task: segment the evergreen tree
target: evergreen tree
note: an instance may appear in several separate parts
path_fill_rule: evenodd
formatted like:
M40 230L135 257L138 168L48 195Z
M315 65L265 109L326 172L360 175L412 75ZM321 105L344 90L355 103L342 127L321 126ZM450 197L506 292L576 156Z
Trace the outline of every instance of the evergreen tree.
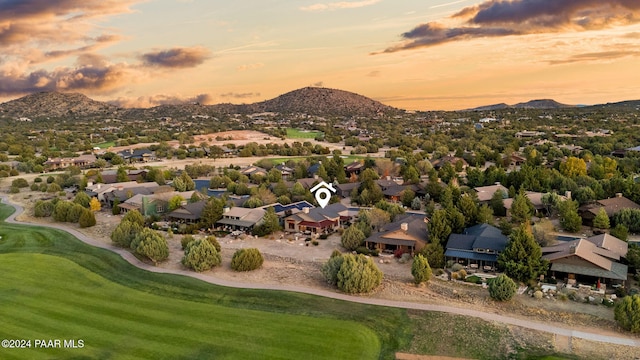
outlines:
M419 254L414 257L412 265L411 272L414 278L414 283L418 284L429 281L432 274L432 270L427 259Z
M503 270L506 275L515 280L525 283L533 279L546 272L548 266L548 262L542 259L542 252L540 247L535 241L534 237L527 229L525 225L522 225L513 231L509 237L509 240L505 249L498 257L498 267Z
M442 245L446 243L450 234L452 230L447 218L447 210L436 210L433 214L428 224L428 228L429 232L430 240L432 242L438 243Z
M611 229L610 234L615 237L621 240L626 241L628 240L628 229L625 225L621 224L617 224L614 228Z
M96 225L96 221L95 217L94 212L88 209L84 208L82 208L82 213L80 217L79 218L78 222L81 228L91 227Z
M382 273L373 262L371 259L361 254L356 255L346 254L343 262L337 275L337 285L339 289L346 293L354 294L355 293L367 293L373 290L380 285L383 277Z
M622 328L633 333L640 333L640 295L633 295L631 296L626 296L617 303L614 310L614 318Z
M184 256L182 260L183 265L196 271L196 272L200 272L208 270L221 264L221 256L218 251L213 245L212 243L205 239L200 239L189 242L187 246L186 245Z
M87 193L83 192L78 192L74 198L73 202L82 206L88 209L91 199Z
M504 205L504 197L505 195L503 191L499 190L497 190L492 196L491 200L490 201L490 205L492 209L494 214L497 216L505 216L506 214L506 209Z
M463 215L465 219L464 227L468 227L476 224L478 217L478 205L471 196L466 195L461 197L459 201L457 206L459 210Z
M531 202L526 196L522 190L514 197L510 211L512 219L513 220L518 223L529 223L534 212L534 208Z
M420 253L425 257L432 268L444 268L445 262L444 248L440 243L436 242L431 242L421 249Z
M516 283L510 278L504 274L501 274L497 277L488 283L488 290L491 298L498 301L507 301L511 299L515 295L517 288Z
M123 166L119 166L121 167L118 167L116 175L116 182L125 182L129 181L129 179L127 175L127 171Z
M223 211L225 204L225 200L214 197L209 198L202 211L201 220L208 229L214 226L216 222L222 218Z
M354 250L358 247L361 246L365 238L364 233L356 226L349 226L343 233L341 238L341 242L343 246L348 250Z
M231 264L231 268L236 271L251 271L260 268L264 262L264 258L260 252L257 248L248 248L246 249L240 249L235 252L232 258Z
M610 226L610 221L608 216L604 208L600 208L600 209L595 217L593 221L593 227L599 229L608 229Z
M122 221L124 222L126 221L134 223L141 227L143 227L145 223L145 220L143 215L137 210L130 210L124 216Z
M578 202L570 200L566 200L559 203L558 208L560 220L560 224L563 229L569 232L575 232L579 231L581 227L582 221L578 213Z
M137 244L135 251L139 254L148 258L155 264L168 258L169 250L166 239L157 232L148 228L143 228L136 236L132 242L132 244Z

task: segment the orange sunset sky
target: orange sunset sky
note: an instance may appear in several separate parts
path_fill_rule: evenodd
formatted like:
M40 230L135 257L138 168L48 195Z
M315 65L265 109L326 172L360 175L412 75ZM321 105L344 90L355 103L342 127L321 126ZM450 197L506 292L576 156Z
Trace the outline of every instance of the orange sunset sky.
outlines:
M413 110L454 110L502 102L512 103L547 97L568 104L590 104L640 99L640 0L402 0L306 1L252 0L229 1L209 0L0 0L0 103L37 91L81 92L97 100L108 101L124 106L146 106L193 101L209 104L226 102L247 103L265 100L304 86L321 86L355 92L395 107Z

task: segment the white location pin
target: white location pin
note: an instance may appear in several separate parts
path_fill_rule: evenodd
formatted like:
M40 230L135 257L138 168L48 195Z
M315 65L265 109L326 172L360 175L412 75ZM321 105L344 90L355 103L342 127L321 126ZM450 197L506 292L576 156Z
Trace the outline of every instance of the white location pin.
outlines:
M332 193L336 192L335 188L330 184L325 183L327 182L322 181L310 190L314 195L316 200L321 208L325 208L328 204L332 195Z

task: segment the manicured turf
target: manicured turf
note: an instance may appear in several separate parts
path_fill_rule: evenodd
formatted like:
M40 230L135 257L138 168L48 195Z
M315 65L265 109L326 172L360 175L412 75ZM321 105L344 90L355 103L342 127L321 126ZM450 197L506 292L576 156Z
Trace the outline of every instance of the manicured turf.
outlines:
M105 142L92 145L95 147L98 147L102 149L105 149L110 147L114 147L115 145L115 141L107 141L109 142Z
M262 358L373 359L378 356L380 345L375 333L363 325L350 321L233 308L166 297L132 289L109 281L67 259L43 254L0 254L0 273L4 274L0 287L0 318L4 319L0 331L0 339L83 339L85 347L81 349L0 349L0 357L77 356L103 357L108 354L115 358L212 358L221 359Z
M368 306L295 293L224 288L183 276L150 273L134 267L112 252L88 246L64 232L46 228L0 223L0 272L3 276L0 286L0 338L82 339L86 343L84 349L0 349L0 358L66 358L79 357L102 358L205 358L228 359L262 358L295 359L357 359L393 358L393 352L408 345L411 337L405 310ZM0 203L0 218L6 217L13 210Z
M318 131L306 131L298 129L291 128L287 128L286 131L287 133L287 137L293 139L313 139L320 135L320 136L324 134L323 133Z
M296 162L305 160L309 157L280 157L276 158L266 158L269 160L274 164L278 164L285 163L290 160ZM347 155L342 157L345 165L351 164L353 161L366 159L366 156L354 155ZM332 155L327 156L332 158Z

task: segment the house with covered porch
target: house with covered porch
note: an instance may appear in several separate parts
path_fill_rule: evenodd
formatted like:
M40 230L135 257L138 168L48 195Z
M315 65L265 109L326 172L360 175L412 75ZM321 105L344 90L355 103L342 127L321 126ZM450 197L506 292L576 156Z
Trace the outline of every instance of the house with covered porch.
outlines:
M487 224L479 224L465 229L463 234L451 234L448 240L445 253L445 258L467 266L473 269L492 270L496 268L498 255L506 248L508 240L507 236L503 235L500 229Z
M285 225L284 230L288 232L298 232L323 233L327 233L335 231L345 222L351 220L351 214L348 208L344 205L340 203L335 203L322 208L303 208L302 211L285 218Z
M376 249L382 252L394 253L398 251L409 253L413 253L422 249L428 242L428 231L426 217L422 214L404 214L393 222L384 226L365 240L365 246L370 249Z

